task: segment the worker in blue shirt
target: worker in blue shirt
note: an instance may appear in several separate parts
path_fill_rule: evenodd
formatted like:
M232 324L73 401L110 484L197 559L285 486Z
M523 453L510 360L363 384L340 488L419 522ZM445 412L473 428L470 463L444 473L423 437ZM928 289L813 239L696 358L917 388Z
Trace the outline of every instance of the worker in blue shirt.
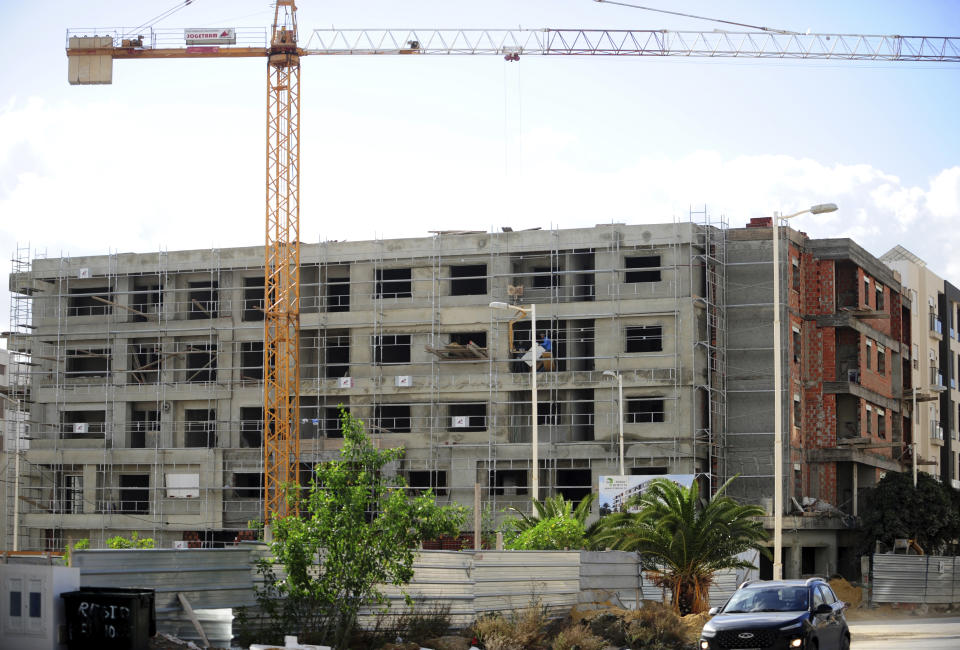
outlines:
M550 352L552 351L552 344L551 340L545 332L541 332L539 336L539 345L543 347L545 351Z

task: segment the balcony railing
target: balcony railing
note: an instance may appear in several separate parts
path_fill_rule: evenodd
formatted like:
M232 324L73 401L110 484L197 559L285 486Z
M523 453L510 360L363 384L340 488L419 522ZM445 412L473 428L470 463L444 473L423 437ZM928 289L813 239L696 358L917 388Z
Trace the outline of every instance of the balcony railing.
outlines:
M930 367L930 384L933 386L945 386L944 382L943 375L939 368L935 367Z
M939 440L943 440L944 436L943 429L939 421L931 421L930 430L931 428L931 439Z
M942 335L943 331L943 325L941 320L934 314L930 314L929 318L930 322L929 326L930 330Z

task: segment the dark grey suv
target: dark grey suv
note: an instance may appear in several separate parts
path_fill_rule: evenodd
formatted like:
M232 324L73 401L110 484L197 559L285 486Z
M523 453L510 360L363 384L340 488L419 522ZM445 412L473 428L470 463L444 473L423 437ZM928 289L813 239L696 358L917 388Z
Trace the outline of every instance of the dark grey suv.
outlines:
M811 650L848 650L850 646L850 635L844 614L847 604L839 600L823 578L811 578L804 580L761 581L743 583L723 607L710 609L710 613L715 615L703 628L698 646L702 650L768 650Z

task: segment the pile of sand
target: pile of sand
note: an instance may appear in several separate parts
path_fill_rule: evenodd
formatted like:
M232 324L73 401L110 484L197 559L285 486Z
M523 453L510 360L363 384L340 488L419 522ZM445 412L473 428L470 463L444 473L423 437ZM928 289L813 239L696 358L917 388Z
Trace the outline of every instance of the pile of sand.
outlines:
M863 590L859 587L855 587L845 579L841 577L835 577L828 582L839 599L848 603L851 608L856 608L863 602Z

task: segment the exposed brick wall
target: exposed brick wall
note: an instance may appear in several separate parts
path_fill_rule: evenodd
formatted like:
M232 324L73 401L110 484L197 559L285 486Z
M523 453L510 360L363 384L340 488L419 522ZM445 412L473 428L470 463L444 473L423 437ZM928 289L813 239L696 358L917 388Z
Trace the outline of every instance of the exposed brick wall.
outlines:
M824 382L848 381L847 369L858 370L860 385L886 397L893 397L894 362L900 364L899 349L885 348L885 367L882 373L877 370L877 356L880 334L886 334L899 342L903 326L899 295L884 284L879 308L889 316L859 320L879 334L872 336L870 369L866 369L867 337L850 327L818 327L815 316L877 308L876 281L850 260L822 260L791 245L788 258L790 276L788 305L790 314L787 336L793 352L792 327L800 326L802 347L798 360L790 353L789 401L791 405L795 394L801 394L801 427L791 431L790 470L793 477L793 464L801 464L800 490L836 504L840 495L836 463L818 463L812 468L805 460L805 450L837 447L838 395L824 393ZM892 441L897 414L885 408L886 427L884 440L878 436L878 405L871 404L871 438L879 443ZM860 398L856 403L860 414L861 436L866 432L867 401ZM866 453L890 457L894 454L890 447L866 448ZM790 491L795 493L797 485L791 480ZM870 280L869 291L865 290L867 276ZM799 267L792 265L798 259Z

